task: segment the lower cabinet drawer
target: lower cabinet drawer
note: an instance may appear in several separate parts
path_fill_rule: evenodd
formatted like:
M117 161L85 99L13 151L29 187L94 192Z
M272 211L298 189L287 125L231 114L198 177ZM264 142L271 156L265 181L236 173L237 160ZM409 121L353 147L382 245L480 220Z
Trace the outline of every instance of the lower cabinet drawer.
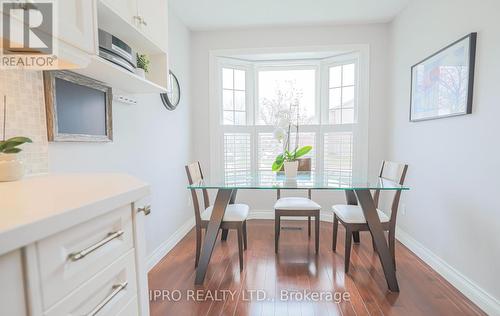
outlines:
M111 212L37 242L36 248L39 260L39 266L44 310L51 308L54 304L62 299L71 292L115 261L129 250L133 248L132 205L126 205Z
M136 298L137 294L136 273L135 267L134 250L130 250L129 252L111 265L96 275L47 311L45 316L66 316L73 315L102 316L125 315L139 315L138 306Z

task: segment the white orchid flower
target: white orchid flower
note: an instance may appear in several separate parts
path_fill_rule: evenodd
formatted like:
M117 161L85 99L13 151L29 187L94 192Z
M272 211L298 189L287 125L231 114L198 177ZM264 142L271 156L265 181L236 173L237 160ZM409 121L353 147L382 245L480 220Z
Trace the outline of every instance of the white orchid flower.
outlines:
M284 129L280 127L277 127L273 132L273 138L281 143L282 141L285 137L286 133Z
M281 118L278 122L278 127L283 129L288 127L290 123L290 120L286 118Z

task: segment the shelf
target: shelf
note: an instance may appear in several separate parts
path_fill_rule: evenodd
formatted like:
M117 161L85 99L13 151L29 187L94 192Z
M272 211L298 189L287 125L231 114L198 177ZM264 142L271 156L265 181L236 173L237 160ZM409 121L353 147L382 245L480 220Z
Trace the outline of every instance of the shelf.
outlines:
M150 66L150 70L145 79L117 65L98 56L97 52L86 69L78 69L76 72L96 79L124 92L133 93L165 93L168 85L168 69L167 48L149 38L146 34L135 26L132 21L122 17L112 8L102 1L97 0L97 27L120 39L128 45L136 52L147 54L151 62Z
M112 87L128 93L165 93L167 89L153 82L143 78L120 67L98 56L92 56L90 63L86 68L73 70L75 72L100 81Z

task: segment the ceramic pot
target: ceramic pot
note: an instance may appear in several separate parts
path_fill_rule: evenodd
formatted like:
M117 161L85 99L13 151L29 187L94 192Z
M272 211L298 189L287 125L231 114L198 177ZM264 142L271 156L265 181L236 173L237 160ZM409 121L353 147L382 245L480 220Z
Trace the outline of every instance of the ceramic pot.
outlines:
M144 69L140 68L136 68L135 70L135 74L141 77L141 78L145 78L145 73Z
M22 179L24 175L24 166L18 154L0 154L0 182L14 181Z
M290 162L285 162L284 165L285 177L288 179L293 179L297 177L298 167L299 162L297 161L294 161Z

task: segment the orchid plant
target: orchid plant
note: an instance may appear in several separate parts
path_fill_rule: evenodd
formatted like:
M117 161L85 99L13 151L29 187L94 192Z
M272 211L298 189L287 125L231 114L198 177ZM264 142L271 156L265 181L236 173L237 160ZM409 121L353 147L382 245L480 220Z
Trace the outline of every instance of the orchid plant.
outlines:
M290 105L290 111L279 114L278 123L273 133L273 137L282 144L282 152L275 159L272 166L272 171L280 171L285 163L286 162L292 162L312 151L312 146L304 146L299 148L299 117L298 104L296 105ZM296 107L296 118L295 125L291 118L292 114L292 107ZM295 131L295 147L291 147L291 134L294 129Z

